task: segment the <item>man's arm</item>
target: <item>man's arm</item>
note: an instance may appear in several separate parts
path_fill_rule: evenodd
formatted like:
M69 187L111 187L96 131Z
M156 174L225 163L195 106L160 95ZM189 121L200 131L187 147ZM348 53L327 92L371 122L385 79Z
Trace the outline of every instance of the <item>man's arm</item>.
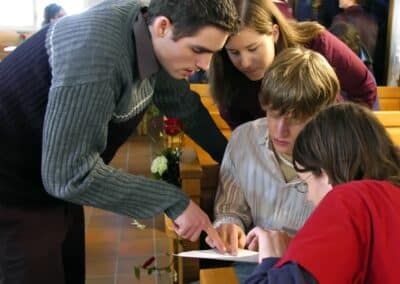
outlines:
M148 218L164 211L173 219L179 216L189 204L189 198L178 188L164 182L130 174L116 169L105 164L99 155L106 149L107 137L107 126L112 115L115 104L113 93L106 81L101 83L90 83L67 87L55 87L51 89L48 99L48 104L43 129L42 162L42 177L45 188L53 196L76 203L101 208L137 218Z
M176 80L172 78L164 71L160 71L157 77L153 98L155 104L163 114L169 117L175 117L182 120L185 133L189 136L207 152L208 152L213 159L219 163L221 162L227 144L227 140L218 128L207 110L201 102L199 95L190 90L190 84L185 80Z

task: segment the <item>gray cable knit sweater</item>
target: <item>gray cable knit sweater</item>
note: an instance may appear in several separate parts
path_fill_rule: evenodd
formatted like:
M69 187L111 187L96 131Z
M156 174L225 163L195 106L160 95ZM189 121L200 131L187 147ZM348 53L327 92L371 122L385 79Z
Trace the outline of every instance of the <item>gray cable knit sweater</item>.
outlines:
M200 102L199 97L190 91L187 82L175 80L164 72L160 71L146 78L140 78L136 62L135 37L132 26L137 19L141 7L136 1L116 0L104 2L81 14L62 18L47 30L46 45L51 71L51 83L43 125L41 171L44 188L52 195L71 202L97 207L138 218L146 218L164 211L172 218L179 216L188 204L188 197L174 186L163 182L129 174L108 166L102 156L110 150L110 158L128 134L118 130L118 125L131 124L129 129L133 129L146 107L153 100L164 114L181 118L185 126L185 131L217 159L221 159L226 143L223 137ZM119 134L123 137L114 146ZM212 142L206 137L213 137Z

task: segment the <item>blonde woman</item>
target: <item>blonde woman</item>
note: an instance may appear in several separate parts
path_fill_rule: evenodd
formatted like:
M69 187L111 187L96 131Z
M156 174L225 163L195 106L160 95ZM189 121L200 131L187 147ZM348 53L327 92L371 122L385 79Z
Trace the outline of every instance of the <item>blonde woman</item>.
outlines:
M344 44L318 24L311 22L298 23L286 19L279 11L272 0L235 0L242 22L242 26L239 34L230 36L223 50L214 55L210 68L210 79L211 92L218 104L220 113L232 129L245 122L262 117L266 114L260 105L257 97L262 79L267 69L274 60L275 56L287 48L298 46L313 50L323 55L335 70L340 82L343 98L366 105L372 108L376 99L376 84L372 74L359 58Z

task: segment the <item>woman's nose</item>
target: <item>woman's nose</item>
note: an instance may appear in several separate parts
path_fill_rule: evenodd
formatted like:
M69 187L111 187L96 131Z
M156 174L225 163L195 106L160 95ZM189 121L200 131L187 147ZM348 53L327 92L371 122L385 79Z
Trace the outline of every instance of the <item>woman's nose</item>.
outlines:
M241 59L240 63L243 69L247 69L251 64L251 60L250 56L244 55L242 55L240 61Z

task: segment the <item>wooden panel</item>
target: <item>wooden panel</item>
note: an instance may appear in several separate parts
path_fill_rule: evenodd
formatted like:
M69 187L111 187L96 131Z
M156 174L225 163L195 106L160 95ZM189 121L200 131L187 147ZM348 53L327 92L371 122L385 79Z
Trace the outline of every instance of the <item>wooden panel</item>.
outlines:
M209 112L211 116L215 122L217 126L224 134L225 135L229 137L231 132L229 127L225 121L222 118L219 113L218 108L216 104L210 94L208 84L191 84L190 86L192 90L199 94L202 102Z
M200 272L200 284L217 284L224 283L235 284L239 284L239 282L234 271L232 267L223 267L225 268L205 269L201 269Z
M384 125L389 134L393 140L395 144L400 145L400 111L375 111L374 113L382 124Z
M379 100L380 108L380 110L385 111L396 110L400 110L400 87L379 86L377 88Z
M198 204L200 203L202 169L197 158L195 150L188 147L184 147L182 157L180 164L180 173L182 180L182 190L187 193L191 200ZM199 275L199 263L198 259L183 258L171 256L171 261L174 261L174 266L178 274L178 284L189 283L198 279ZM166 233L170 241L169 245L170 249L173 253L178 253L182 251L192 250L196 250L200 248L200 244L199 241L193 242L186 240L181 240L176 234L174 230L172 221L167 217L165 217L165 223Z

